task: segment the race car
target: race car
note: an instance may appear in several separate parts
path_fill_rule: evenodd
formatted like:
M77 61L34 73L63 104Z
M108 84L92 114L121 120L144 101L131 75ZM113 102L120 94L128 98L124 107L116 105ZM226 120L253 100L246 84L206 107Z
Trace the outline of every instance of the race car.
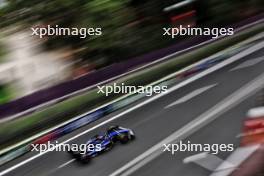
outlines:
M109 128L108 128L106 132L104 134L100 135L96 135L92 138L86 142L86 146L96 146L92 148L87 147L85 152L78 150L78 151L71 149L69 152L73 157L80 161L84 163L87 163L94 157L109 150L118 142L125 144L131 140L135 139L135 135L133 131L130 129L125 128L118 126L113 126Z

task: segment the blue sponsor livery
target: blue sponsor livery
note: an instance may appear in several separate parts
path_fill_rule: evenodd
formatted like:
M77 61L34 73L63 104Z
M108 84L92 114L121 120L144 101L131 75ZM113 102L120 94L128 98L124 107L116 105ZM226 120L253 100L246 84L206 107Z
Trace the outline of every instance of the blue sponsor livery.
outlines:
M79 151L70 150L70 152L74 158L84 163L86 163L90 161L90 159L104 152L109 150L113 147L115 143L119 142L123 144L124 144L135 138L134 132L130 129L125 128L118 126L111 126L104 134L100 135L96 135L92 138L86 142L86 146L95 146L92 148L87 147L85 152Z

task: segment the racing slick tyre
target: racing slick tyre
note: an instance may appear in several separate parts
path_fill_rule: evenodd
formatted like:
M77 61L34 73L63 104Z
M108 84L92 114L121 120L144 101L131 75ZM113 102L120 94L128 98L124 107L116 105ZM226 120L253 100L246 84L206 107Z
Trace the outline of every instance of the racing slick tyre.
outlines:
M90 162L91 158L89 156L85 155L81 155L80 154L79 159L83 164L86 164Z
M78 158L80 154L79 151L69 150L68 153L72 155L74 158Z
M125 143L129 142L129 136L127 135L121 135L117 138L119 138L119 141L123 144L127 144Z

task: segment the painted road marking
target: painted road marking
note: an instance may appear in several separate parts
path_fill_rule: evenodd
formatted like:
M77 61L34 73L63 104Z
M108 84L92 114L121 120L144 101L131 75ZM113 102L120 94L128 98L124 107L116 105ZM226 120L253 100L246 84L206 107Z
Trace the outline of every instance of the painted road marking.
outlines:
M264 61L264 57L259 57L257 58L248 60L242 63L236 67L231 69L230 71L235 71L241 69L242 69L254 66L258 64L263 61Z
M251 145L253 146L243 147L239 148L232 153L227 159L227 160L217 167L213 173L209 176L227 176L233 172L236 169L248 158L258 149L259 149L260 145ZM235 166L233 167L228 167L228 163L231 163Z
M198 89L190 93L176 101L172 103L165 107L165 109L170 108L170 107L184 103L201 94L212 88L216 86L218 84L214 84L212 85L206 86Z
M59 169L64 167L75 161L77 159L73 159L63 164L58 167Z
M225 165L226 167L222 169L228 169L234 167L234 165L233 164L223 160L223 159L220 158L213 154L207 153L208 152L204 152L202 153L196 154L185 158L183 161L183 163L187 164L192 163L194 163L210 171L215 171L218 166L225 162L227 162Z

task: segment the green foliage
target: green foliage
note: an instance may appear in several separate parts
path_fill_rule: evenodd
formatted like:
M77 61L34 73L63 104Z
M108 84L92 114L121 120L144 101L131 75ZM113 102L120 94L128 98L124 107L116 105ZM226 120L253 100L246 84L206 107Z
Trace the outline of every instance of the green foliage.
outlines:
M10 9L18 9L16 10L26 9L21 15L16 17L19 20L21 20L30 25L37 23L48 24L57 24L61 27L92 27L96 28L98 27L102 28L103 35L98 37L88 37L85 39L81 39L75 36L69 36L51 37L48 46L55 47L62 47L66 45L75 48L82 48L83 54L89 53L92 51L98 51L104 55L112 55L114 54L108 51L113 51L118 48L121 50L126 46L124 45L129 39L127 34L136 29L127 27L125 26L134 20L134 16L133 9L128 5L129 1L127 0L89 0L91 1L71 0L29 0L25 1L17 0L10 0Z
M9 102L11 100L12 96L11 96L12 94L9 89L9 86L7 85L0 85L0 104L3 104Z
M102 28L103 36L92 36L84 39L74 36L58 36L50 37L46 45L49 48L64 47L64 46L71 47L80 51L76 57L98 63L94 60L104 61L99 65L106 65L113 62L118 62L125 58L132 57L153 50L164 47L172 42L162 37L162 29L169 21L169 17L163 13L163 8L171 5L177 1L171 0L167 1L157 0L91 0L87 1L79 0L7 0L10 4L3 9L0 9L0 27L19 22L31 26L35 24L57 24L61 27L98 27ZM198 24L205 25L209 24L213 26L220 25L227 25L234 22L239 18L242 19L249 15L245 13L250 12L254 9L260 8L264 0L247 0L249 1L234 0L230 1L226 0L199 0L194 3L194 8L197 12L197 16ZM244 11L246 16L241 15ZM243 9L250 9L246 11Z

